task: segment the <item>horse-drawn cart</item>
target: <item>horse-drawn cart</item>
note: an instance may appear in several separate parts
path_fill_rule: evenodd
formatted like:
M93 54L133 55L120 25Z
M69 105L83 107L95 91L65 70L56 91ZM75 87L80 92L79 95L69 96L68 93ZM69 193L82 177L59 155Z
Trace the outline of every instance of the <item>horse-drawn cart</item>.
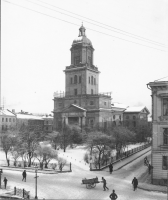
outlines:
M86 188L89 189L96 187L96 184L101 182L98 181L98 178L96 177L97 178L87 179L86 178L82 180L82 184L86 184Z

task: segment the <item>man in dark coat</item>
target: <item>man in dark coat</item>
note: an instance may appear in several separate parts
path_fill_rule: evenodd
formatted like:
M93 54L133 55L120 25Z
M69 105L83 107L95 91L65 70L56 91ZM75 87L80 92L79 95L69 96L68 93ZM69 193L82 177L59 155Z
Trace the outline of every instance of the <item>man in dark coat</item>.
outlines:
M107 188L108 191L109 189L106 185L106 179L105 181L104 177L102 177L103 186L104 192Z
M6 189L8 179L7 181L6 177L4 177L4 180L3 180L5 188Z
M134 177L134 179L132 181L133 187L135 192L135 190L136 190L138 185L138 181L136 177Z
M113 171L113 167L112 163L110 163L109 167L109 171L111 175Z
M148 172L150 175L152 168L153 170L153 167L150 163L148 166Z
M22 174L23 177L22 181L24 181L24 179L26 183L26 176L26 174L27 176L26 171L25 169Z
M116 200L118 197L116 193L115 194L115 190L113 190L113 192L109 195L111 196L109 196L111 200Z

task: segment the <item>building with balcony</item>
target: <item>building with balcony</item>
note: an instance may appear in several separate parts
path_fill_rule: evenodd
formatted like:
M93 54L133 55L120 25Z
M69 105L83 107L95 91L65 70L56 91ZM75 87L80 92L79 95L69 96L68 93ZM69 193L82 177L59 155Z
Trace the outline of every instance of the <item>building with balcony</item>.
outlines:
M99 125L107 127L109 122L110 124L112 120L111 101L111 93L99 93L99 72L98 68L94 64L94 49L92 43L86 36L85 32L86 30L84 26L82 25L79 30L79 34L78 38L73 41L71 49L71 64L65 68L65 93L54 93L54 129L59 129L62 125L63 121L66 124L76 124L82 127L86 125L92 127Z
M166 185L168 180L167 178L168 168L168 80L164 80L166 81L157 81L148 83L147 86L151 91L152 103L152 147L151 162L153 167L152 178L152 183L155 184Z

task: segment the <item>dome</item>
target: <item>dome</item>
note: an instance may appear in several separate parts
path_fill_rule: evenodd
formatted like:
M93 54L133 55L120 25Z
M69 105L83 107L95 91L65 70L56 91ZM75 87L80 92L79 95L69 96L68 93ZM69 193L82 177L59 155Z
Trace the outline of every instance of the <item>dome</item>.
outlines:
M92 47L92 44L90 40L85 36L79 36L79 37L73 40L73 44L71 45L82 43L87 45L91 45Z
M91 45L92 47L92 44L90 40L86 37L85 32L86 29L85 28L83 25L82 23L82 25L79 29L79 34L78 38L74 39L72 45L81 43L87 45Z

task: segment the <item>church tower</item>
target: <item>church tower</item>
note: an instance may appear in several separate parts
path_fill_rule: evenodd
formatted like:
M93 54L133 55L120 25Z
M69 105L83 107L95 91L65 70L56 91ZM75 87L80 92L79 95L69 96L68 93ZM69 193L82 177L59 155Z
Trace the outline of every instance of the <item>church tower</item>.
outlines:
M100 125L106 126L108 121L111 121L111 93L99 93L99 73L98 69L94 64L94 49L91 41L87 38L86 33L86 28L82 25L79 29L79 36L74 40L70 49L71 55L71 61L70 65L65 68L65 93L54 93L54 130L59 129L64 123L68 125L76 124L80 126L81 128L85 126L89 126L93 127L102 124Z
M71 62L70 66L67 66L65 70L64 69L66 82L65 85L65 95L68 96L74 96L88 94L98 94L99 72L97 67L95 67L93 61L94 49L90 40L86 37L86 32L85 34L86 28L82 25L79 30L79 36L73 41L71 49L70 48L71 54Z

